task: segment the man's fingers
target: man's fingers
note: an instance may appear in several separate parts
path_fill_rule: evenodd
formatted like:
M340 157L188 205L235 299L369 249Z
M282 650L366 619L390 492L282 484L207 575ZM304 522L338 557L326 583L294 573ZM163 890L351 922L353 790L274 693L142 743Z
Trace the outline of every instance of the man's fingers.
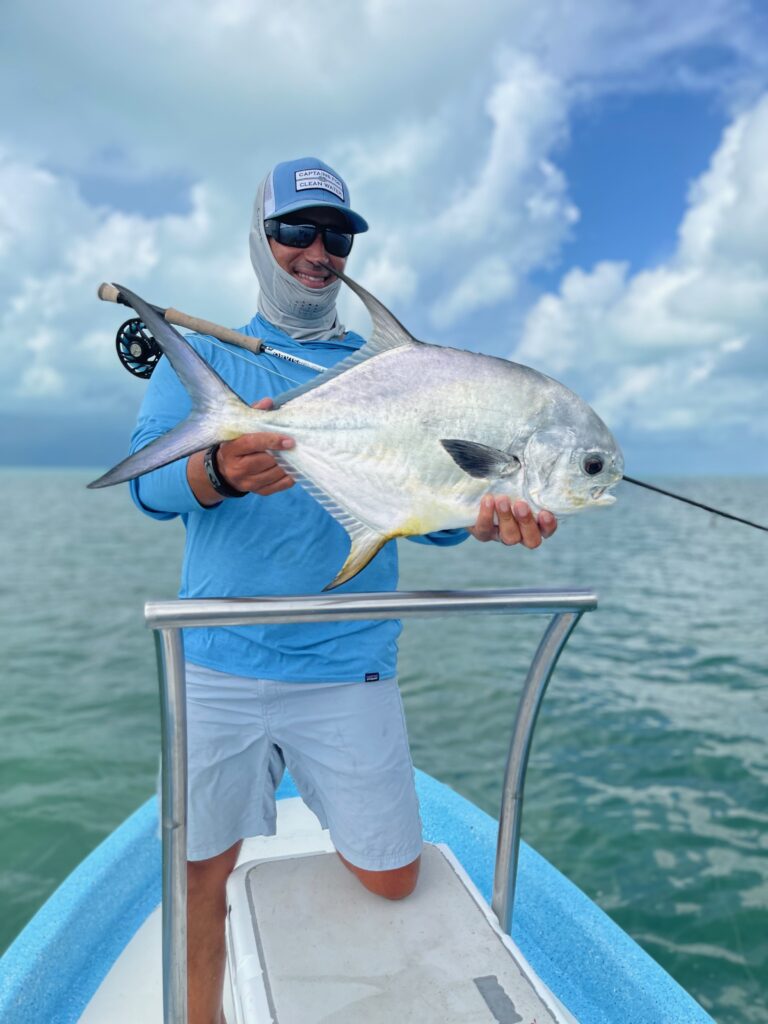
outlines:
M496 499L496 513L498 521L499 531L499 540L506 545L513 545L519 543L522 538L521 530L508 497L501 497Z
M245 434L234 440L225 443L220 450L224 449L229 454L236 456L244 456L260 452L292 448L295 443L292 438L279 434L264 432L257 432L249 434Z
M468 530L475 538L481 541L497 540L509 546L521 543L528 548L536 548L557 530L557 519L551 512L543 510L536 518L525 501L519 500L514 503L505 495L486 495L482 500L476 523Z
M258 490L257 493L263 496L274 494L292 487L295 483L293 479L287 476L283 476L281 480L273 484Z
M272 467L246 478L246 482L249 490L253 490L257 493L263 493L264 489L284 480L293 480L285 472L282 468L274 464Z
M488 495L482 499L480 509L475 524L470 528L469 532L477 539L483 542L494 540L497 536L497 528L494 522L494 514L495 504L493 496Z
M522 501L516 501L513 507L514 516L517 522L523 545L531 549L540 546L542 540L542 536L538 524L526 502Z
M556 532L558 524L555 516L547 510L543 510L539 514L537 518L542 538L546 539L550 537Z

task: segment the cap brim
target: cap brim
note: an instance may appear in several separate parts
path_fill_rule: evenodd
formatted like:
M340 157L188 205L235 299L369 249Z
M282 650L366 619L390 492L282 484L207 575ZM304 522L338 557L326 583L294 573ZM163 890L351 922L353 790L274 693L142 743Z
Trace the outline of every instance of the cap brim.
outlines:
M308 199L288 204L270 214L270 218L278 218L288 213L310 208L325 207L344 215L350 223L353 233L362 233L369 230L369 225L360 215L338 203L326 202L316 199Z

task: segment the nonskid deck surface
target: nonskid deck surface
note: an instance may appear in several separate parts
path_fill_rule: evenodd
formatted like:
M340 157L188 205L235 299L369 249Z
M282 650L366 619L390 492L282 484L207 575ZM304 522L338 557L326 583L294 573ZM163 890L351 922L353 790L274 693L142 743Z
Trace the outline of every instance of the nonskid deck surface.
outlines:
M449 850L428 844L424 850L421 875L416 892L405 901L389 902L366 892L333 853L270 860L243 866L230 879L230 971L238 979L239 1008L238 1024L341 1024L415 1022L422 1024L561 1024L572 1020L540 983L513 943L503 936Z
M253 841L228 883L228 951L230 976L236 979L234 1024L409 1024L575 1024L574 1019L542 984L511 939L501 933L497 921L448 847L425 846L418 887L407 900L391 902L369 894L340 862L326 833L320 831L314 818L304 807L296 818L296 837L284 836L278 849L270 840Z

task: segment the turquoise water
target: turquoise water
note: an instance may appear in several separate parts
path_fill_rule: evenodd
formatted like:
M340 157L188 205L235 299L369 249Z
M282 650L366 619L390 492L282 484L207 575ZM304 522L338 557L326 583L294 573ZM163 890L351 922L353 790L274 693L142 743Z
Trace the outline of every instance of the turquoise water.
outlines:
M539 720L527 783L523 830L527 840L578 884L690 991L721 1024L768 1023L768 536L623 485L617 505L565 521L556 537L535 552L470 542L449 551L402 543L402 588L590 586L599 591L600 609L582 619L556 671ZM94 493L83 489L96 472L29 469L3 473L0 598L0 650L2 657L0 775L0 943L3 949L71 868L153 791L159 739L154 650L141 616L145 598L174 597L182 540L179 524L156 524L136 514L123 489ZM514 701L545 620L498 617L410 622L401 645L401 675L415 762L496 815ZM760 521L768 520L768 479L667 481L671 487Z

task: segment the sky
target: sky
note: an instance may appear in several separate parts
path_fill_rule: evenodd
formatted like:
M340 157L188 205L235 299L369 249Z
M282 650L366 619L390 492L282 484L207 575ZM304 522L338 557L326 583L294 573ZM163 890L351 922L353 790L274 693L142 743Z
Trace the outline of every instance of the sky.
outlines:
M0 15L0 95L5 96L0 124L0 464L109 466L123 456L145 385L122 370L114 353L114 332L131 313L95 298L100 281L119 281L152 302L237 327L255 313L257 286L248 255L248 230L256 184L276 161L316 155L340 171L371 230L356 240L347 271L384 302L417 338L522 361L559 379L595 406L624 449L627 471L637 475L768 473L768 8L759 0L474 0L471 6L451 0L342 0L320 5L252 0L130 0L107 11L81 0L61 5L11 0ZM339 300L343 322L365 334L370 321L358 300L348 293Z

